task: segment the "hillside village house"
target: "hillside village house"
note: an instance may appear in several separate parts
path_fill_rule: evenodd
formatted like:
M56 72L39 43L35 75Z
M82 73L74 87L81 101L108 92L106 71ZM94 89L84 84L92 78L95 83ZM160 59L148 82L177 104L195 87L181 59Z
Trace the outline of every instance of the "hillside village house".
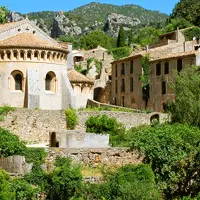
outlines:
M200 54L199 47L200 45L198 40L186 41L183 34L183 30L179 30L160 36L160 40L158 43L151 46L145 51L140 52L127 58L112 62L112 75L111 98L111 104L115 105L128 107L138 109L151 109L155 111L161 111L165 108L166 102L169 102L175 99L175 95L169 85L173 82L173 77L174 71L180 72L183 68L189 65L200 65ZM148 53L150 57L150 82L148 86L143 87L141 79L143 72L141 61L142 57Z
M82 76L71 67L69 60L72 59L71 47L66 48L50 37L29 20L26 19L21 21L8 23L0 25L0 106L7 105L18 107L25 107L33 109L36 108L54 110L59 110L69 108L85 107L88 99L93 97L93 82L82 75ZM73 71L69 73L68 69Z

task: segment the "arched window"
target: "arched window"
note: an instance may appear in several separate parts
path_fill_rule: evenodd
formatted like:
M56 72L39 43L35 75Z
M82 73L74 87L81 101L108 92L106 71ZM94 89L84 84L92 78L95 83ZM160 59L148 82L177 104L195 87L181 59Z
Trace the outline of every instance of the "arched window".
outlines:
M7 59L10 60L11 58L11 52L9 51L6 52L7 56Z
M25 53L26 52L22 51L20 53L20 57L23 61L25 58Z
M3 51L0 53L0 56L1 60L4 60L4 55L5 55Z
M45 89L46 91L50 91L55 93L56 91L56 76L54 72L49 72L46 74L45 83Z
M30 61L31 59L31 57L32 53L33 52L29 51L27 53L27 57Z
M18 58L18 51L14 50L13 52L13 56L16 61Z
M21 71L15 70L17 71L13 71L11 74L12 79L11 80L11 90L23 91L23 84L24 80L23 75Z

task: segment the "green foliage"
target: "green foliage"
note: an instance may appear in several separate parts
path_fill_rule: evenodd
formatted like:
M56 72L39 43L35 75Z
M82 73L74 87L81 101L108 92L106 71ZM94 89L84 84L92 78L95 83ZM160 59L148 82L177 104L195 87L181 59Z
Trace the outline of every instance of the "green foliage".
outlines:
M101 116L100 115L94 116L90 116L85 123L86 128L86 132L95 133L102 134L100 133L105 133L110 134L110 143L111 145L115 145L116 141L120 140L122 136L125 132L125 128L122 124L118 123L116 119L114 118L110 118L106 115L105 114Z
M6 106L2 106L4 107L0 107L0 121L3 121L4 120L4 116L8 114L10 111L14 111L16 109L14 107Z
M59 161L59 165L57 162L57 166L54 171L50 174L49 181L49 187L50 187L49 191L49 195L48 199L53 200L55 199L60 200L68 200L76 195L82 188L82 178L81 171L79 166L71 166L71 162L68 160L67 159L65 163L63 159Z
M198 0L180 0L176 5L171 14L170 18L183 18L190 22L191 23L197 26L199 26L200 24L200 15L199 17L200 9L200 1Z
M59 41L64 42L72 43L73 50L74 49L79 49L80 47L80 37L76 36L72 36L62 35L58 38Z
M114 48L110 50L109 51L110 55L111 53L112 55L115 60L118 60L124 57L128 57L130 55L131 51L132 50L128 47L121 47L119 48Z
M126 46L126 42L124 29L123 26L120 26L120 27L117 40L117 47L122 47Z
M123 200L121 199L132 200L139 200L137 199L146 200L157 200L161 199L160 196L158 189L156 187L155 180L153 172L150 167L150 166L142 164L140 165L127 165L118 169L115 173L108 176L103 184L86 184L83 191L84 195L83 194L83 199L102 199L111 200L116 199Z
M19 138L15 135L14 135L9 131L5 129L0 127L0 155L6 157L14 155L23 155L24 152L26 148L24 143L19 141Z
M75 128L78 123L78 118L75 110L71 109L66 109L65 112L67 123L67 128L71 130L75 129Z
M143 87L147 86L149 84L150 80L150 65L149 60L150 62L150 56L151 55L147 54L146 55L142 57L141 61L141 65L143 70L143 74L142 74L141 78L143 85Z
M0 169L0 199L3 200L15 200L15 195L12 189L11 183L10 182L10 178L9 176L4 170Z
M75 65L75 70L81 73L82 73L82 69L83 71L82 66L80 63L79 65Z
M96 47L101 46L107 49L109 49L115 47L115 39L111 37L107 34L104 32L100 30L96 30L92 32L87 34L87 35L82 36L80 39L81 44L81 48L83 48L87 50L89 49L98 48Z
M177 28L181 29L186 28L192 26L192 24L190 22L183 18L183 19L176 18L174 19L170 19L168 24L166 25L162 31L164 33L171 32L177 30Z
M45 157L46 159L47 154L43 148L26 148L25 152L24 153L25 159L26 157L26 162L29 163L33 163L39 165L43 164L45 161Z
M134 110L130 108L126 107L115 107L107 106L103 106L101 107L93 107L81 108L78 110L83 111L111 111L126 112L134 112Z
M134 42L144 47L147 45L157 42L160 34L161 33L160 30L153 27L149 27L151 26L140 29L137 33L134 38Z
M38 199L37 196L38 195L40 191L39 187L34 187L26 182L25 180L21 179L14 179L11 184L12 184L12 190L14 191L15 195L15 200L36 200Z
M1 6L3 7L0 7L0 24L1 24L5 23L6 19L6 15L8 12L7 8L5 6Z
M181 196L180 197L191 195L196 195L199 191L200 183L199 185L200 174L198 173L200 162L200 129L196 127L192 127L188 125L175 124L171 125L166 124L153 127L146 127L139 129L134 129L133 132L132 145L132 149L137 150L142 153L145 157L144 162L150 164L155 174L157 184L161 190L163 190L166 196L166 199L170 199L173 197Z
M35 164L34 162L32 169L32 171L24 176L24 180L28 183L30 184L39 186L41 191L47 191L48 185L48 176L41 168L39 164Z
M198 67L193 67L189 66L184 69L178 74L175 75L175 84L171 85L174 90L176 97L175 102L173 102L169 107L170 112L171 111L172 115L172 119L174 122L185 123L192 124L190 125L200 126L200 114L199 116L200 110L200 93L198 92L200 87L200 72Z
M193 40L193 37L200 38L200 28L198 27L192 27L190 29L186 29L184 32L184 35L187 41L189 41Z

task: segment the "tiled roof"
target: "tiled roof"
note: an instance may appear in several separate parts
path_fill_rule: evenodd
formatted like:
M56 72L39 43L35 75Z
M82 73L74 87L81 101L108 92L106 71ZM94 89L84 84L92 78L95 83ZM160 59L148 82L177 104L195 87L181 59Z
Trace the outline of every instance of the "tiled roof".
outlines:
M21 33L19 34L4 40L0 41L0 47L29 47L36 48L49 49L53 49L67 52L66 50L61 47L56 45L52 42L52 43L48 41L38 38L35 34L31 33Z
M13 22L6 23L4 24L0 24L0 32L11 28L14 26L18 25L19 23L19 25L27 21L27 19L24 19L24 20Z
M73 69L73 70L68 71L68 77L70 82L75 83L86 83L93 84L94 82L94 81L88 78L84 75Z
M188 52L177 53L171 54L167 54L160 57L154 58L153 58L149 61L152 62L163 60L166 60L175 58L179 58L180 56L180 58L185 57L194 56L195 55L195 51L190 51Z

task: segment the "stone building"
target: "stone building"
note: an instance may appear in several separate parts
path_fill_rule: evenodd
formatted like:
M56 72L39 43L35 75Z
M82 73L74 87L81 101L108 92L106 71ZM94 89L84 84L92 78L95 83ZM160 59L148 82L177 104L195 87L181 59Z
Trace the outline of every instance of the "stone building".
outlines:
M138 109L150 109L154 111L163 111L167 102L174 100L175 96L171 88L170 89L170 84L174 82L173 77L174 71L181 71L183 67L194 65L200 65L199 40L187 41L186 42L183 34L183 30L178 30L169 34L161 35L158 43L151 46L144 51L138 53L129 57L121 59L117 61L112 62L111 104L115 105L128 107ZM143 84L141 78L143 74L143 69L141 63L142 59L147 53L150 57L150 61L149 64L150 68L150 72L149 76L150 82L147 86L143 87Z
M16 107L25 107L33 109L36 108L54 110L59 110L71 107L75 108L79 106L75 103L78 101L79 96L76 95L68 78L67 65L67 59L69 55L69 49L60 44L45 33L33 23L27 19L21 21L8 23L0 25L0 106L4 105L8 105Z

